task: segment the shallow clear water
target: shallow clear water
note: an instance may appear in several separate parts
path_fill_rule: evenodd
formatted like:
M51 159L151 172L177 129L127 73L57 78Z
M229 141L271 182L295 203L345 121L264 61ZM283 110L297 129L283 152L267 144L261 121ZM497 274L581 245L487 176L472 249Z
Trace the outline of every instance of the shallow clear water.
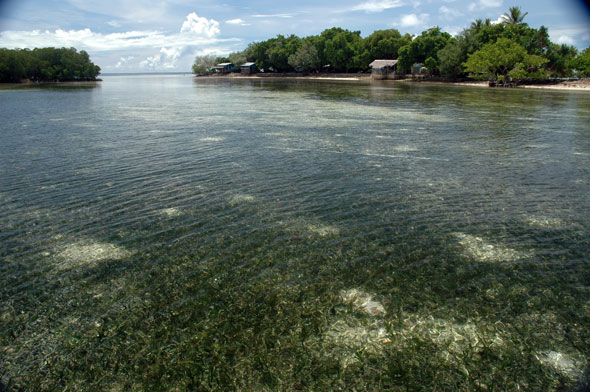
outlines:
M572 302L552 305L562 324L567 324L569 312L577 309L579 321L590 318L590 96L586 93L375 83L244 80L206 80L177 76L106 76L101 84L0 90L0 299L2 307L4 383L16 383L14 373L36 358L27 342L51 341L46 331L59 329L70 316L89 325L129 298L124 293L115 301L114 281L133 286L136 293L149 291L149 278L137 272L183 264L188 271L207 264L207 282L255 282L277 272L283 284L299 287L329 280L336 290L359 286L381 298L391 314L402 297L404 312L463 321L479 317L490 323L509 322L524 315L550 312L546 302L535 304L534 312L488 294L497 279L507 290L522 284L529 293L523 302L560 283ZM558 348L540 343L537 357L566 351L582 365L589 354L588 339ZM65 304L72 287L99 296L76 304ZM409 283L397 276L398 288L388 281L396 271L407 271ZM171 292L166 306L174 307L184 299L173 297ZM101 302L99 290L109 293L110 302ZM417 292L399 292L404 283ZM164 310L154 307L143 318ZM58 358L64 349L55 343ZM87 306L97 306L95 315Z

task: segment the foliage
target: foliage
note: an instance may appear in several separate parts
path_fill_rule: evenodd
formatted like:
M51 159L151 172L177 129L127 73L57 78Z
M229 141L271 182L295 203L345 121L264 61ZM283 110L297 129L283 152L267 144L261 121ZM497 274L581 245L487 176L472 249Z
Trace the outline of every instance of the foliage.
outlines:
M288 61L289 65L294 69L298 71L308 72L313 71L318 69L320 65L320 60L316 46L309 40L304 40L301 47L297 51L297 52L288 57Z
M548 61L547 68L553 76L564 77L572 75L572 69L575 68L572 64L573 59L577 56L577 50L575 47L564 44L559 45L554 43L549 43L545 51L544 56Z
M100 73L100 68L92 63L87 52L83 50L79 52L74 48L36 48L32 50L26 49L0 49L0 81L5 82L17 82L25 79L29 79L33 81L56 81L79 80L95 80Z
M450 34L441 31L440 27L435 27L425 31L419 36L414 39L411 43L400 48L398 67L403 70L410 70L413 64L416 63L424 64L427 58L432 58L430 64L435 66L430 70L433 74L439 72L438 66L439 62L438 57L438 52L447 45L448 41L452 38Z
M403 36L396 29L390 29L388 30L377 30L366 38L365 39L365 45L370 54L372 59L397 59L399 55L399 49L403 46L408 45L412 40L411 35L407 34Z
M217 60L216 56L212 54L197 56L193 65L192 70L194 74L204 74L208 72L215 65Z
M376 59L398 59L398 69L402 72L409 72L415 63L426 66L432 76L439 75L453 79L467 77L468 73L464 65L472 55L481 50L487 45L493 45L501 40L513 42L525 51L526 57L519 49L519 60L511 66L507 72L513 71L511 77L519 79L526 74L527 78L551 76L556 77L572 76L572 68L577 68L581 75L587 74L579 70L584 69L584 57L576 61L577 50L572 46L555 44L550 41L548 27L530 28L523 20L529 14L518 7L511 7L503 16L503 23L495 23L489 19L476 19L470 26L454 37L437 27L430 28L414 38L408 34L403 35L396 29L377 30L364 39L359 32L335 27L325 30L319 34L302 38L292 35L287 37L280 35L265 41L252 43L243 51L232 53L228 57L218 58L216 62L231 62L236 65L249 61L255 62L259 69L276 72L315 71L329 68L333 72L364 72L369 70L369 64ZM478 72L470 75L479 78L487 78L488 72L482 74Z
M524 24L523 20L529 12L522 13L522 11L520 7L514 7L510 7L508 12L503 14L501 17L504 24L509 25L513 25Z
M360 31L351 31L338 28L335 28L323 31L320 36L325 41L323 42L325 64L329 64L337 72L352 72L363 71L367 69L371 59L369 51L365 48L363 39L360 36Z
M576 70L580 76L586 77L590 77L590 48L587 48L579 54L573 59L570 60L570 67Z
M226 63L230 62L230 61L229 57L225 57L219 56L215 58L215 63L217 64L222 63Z
M467 59L469 44L468 40L465 35L461 35L456 38L449 41L445 47L438 52L439 60L439 68L442 75L451 78L457 78L463 74L463 67L462 65Z
M471 74L470 76L476 79L487 79L496 82L500 82L505 86L509 84L514 80L529 78L541 78L546 75L539 68L548 61L542 57L528 54L525 49L516 42L505 38L501 38L495 43L486 45L480 50L469 56L464 69Z

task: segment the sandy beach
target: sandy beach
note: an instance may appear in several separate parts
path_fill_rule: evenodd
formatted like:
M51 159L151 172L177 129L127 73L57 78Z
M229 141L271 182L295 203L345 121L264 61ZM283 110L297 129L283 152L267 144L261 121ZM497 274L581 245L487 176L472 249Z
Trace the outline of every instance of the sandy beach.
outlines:
M203 78L236 79L290 79L307 80L330 81L360 81L367 82L372 81L371 74L317 74L305 75L291 73L287 74L267 74L245 75L236 74L199 76ZM521 85L515 88L558 90L590 91L590 79L582 79L578 80L571 80L545 84L535 84ZM461 86L484 87L488 88L488 81L475 81L453 82L430 80L418 80L407 78L396 80L380 80L376 82L385 83L412 83L443 84L453 86Z

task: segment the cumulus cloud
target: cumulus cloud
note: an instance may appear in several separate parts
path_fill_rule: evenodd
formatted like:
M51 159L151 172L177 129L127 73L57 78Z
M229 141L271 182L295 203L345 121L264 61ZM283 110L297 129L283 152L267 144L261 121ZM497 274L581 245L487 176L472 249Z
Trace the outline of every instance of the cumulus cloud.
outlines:
M163 47L158 54L149 57L145 60L139 63L140 67L153 71L158 70L170 70L175 68L178 60L181 54L180 50L176 48L167 48Z
M204 17L199 17L195 12L191 12L186 18L181 28L181 33L189 33L210 38L214 37L220 33L219 24L220 23L213 19L208 20L208 19Z
M469 11L474 11L483 9L488 8L495 8L503 6L503 0L479 0L478 2L472 3L468 6Z
M186 18L179 33L171 34L158 31L133 31L105 34L95 32L87 28L80 30L68 30L58 29L54 31L45 30L21 31L5 31L0 33L4 46L10 48L28 48L53 46L58 47L74 47L81 49L90 50L94 52L140 48L182 47L192 45L204 45L224 41L215 37L220 33L219 24L216 20L199 17L196 13L191 13Z
M132 60L136 57L133 56L129 56L125 57L120 57L120 59L115 66L115 68L119 69L126 65Z
M578 25L572 24L567 26L557 26L553 28L550 28L550 33L551 39L560 44L577 45L582 48L587 47L587 43L590 39L590 26L586 25Z
M0 32L0 37L3 47L12 48L57 47L75 47L79 50L87 50L94 58L103 59L98 64L106 71L136 70L139 63L143 69L154 70L170 70L177 66L186 69L190 68L190 63L198 51L217 52L225 52L230 51L227 47L222 50L218 44L242 42L237 38L219 38L220 33L219 22L199 16L194 12L187 15L178 32L174 33L151 30L142 30L121 32L105 34L93 31L88 28L77 30L58 30L6 31Z
M387 9L395 8L404 5L404 2L401 0L371 0L364 2L355 6L350 9L352 11L363 11L371 13L374 12L381 12Z
M429 14L424 14L417 15L413 13L402 16L400 20L395 24L404 28L422 26L428 24Z

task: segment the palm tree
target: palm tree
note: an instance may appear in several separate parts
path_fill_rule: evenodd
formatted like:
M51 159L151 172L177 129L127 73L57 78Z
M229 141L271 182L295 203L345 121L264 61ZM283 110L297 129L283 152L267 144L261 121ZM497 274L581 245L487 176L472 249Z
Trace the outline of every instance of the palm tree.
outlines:
M511 7L509 8L509 12L505 13L501 16L501 20L502 19L504 24L509 25L513 25L524 24L523 20L528 14L528 12L522 13L522 11L520 7Z
M478 31L481 29L484 24L483 20L481 19L476 19L475 21L471 23L471 29Z

